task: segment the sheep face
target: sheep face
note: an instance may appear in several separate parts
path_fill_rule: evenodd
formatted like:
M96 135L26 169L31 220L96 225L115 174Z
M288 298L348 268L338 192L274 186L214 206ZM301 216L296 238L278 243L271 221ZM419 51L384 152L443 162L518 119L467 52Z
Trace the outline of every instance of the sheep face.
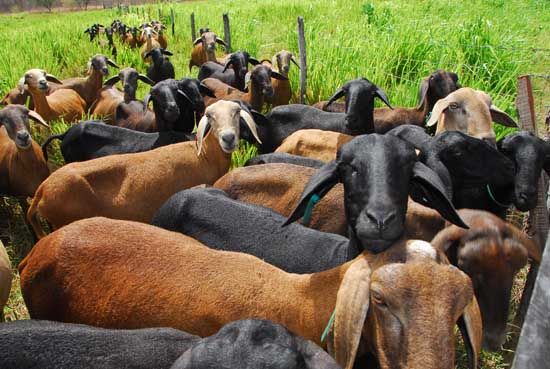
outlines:
M453 266L422 262L408 262L404 264L390 264L377 269L372 274L370 288L370 303L363 336L377 338L370 343L381 368L408 368L412 369L429 368L445 368L449 369L454 367L454 326L473 299L473 291L469 277Z
M458 77L457 73L447 72L443 70L438 70L431 74L423 83L421 87L421 99L424 100L427 94L428 100L433 104L440 99L444 98L461 87L458 83Z
M264 97L269 98L273 97L274 92L273 87L271 82L271 78L282 80L288 80L288 78L279 73L275 71L271 70L271 68L265 65L256 65L250 73L249 75L249 79L253 87L251 88L256 88L258 92L262 94ZM244 84L248 84L247 79Z
M209 55L209 60L215 60L216 43L220 43L224 46L226 46L223 40L219 39L215 33L210 31L201 32L201 36L195 40L193 44L196 45L202 43L204 51Z
M536 206L537 198L537 188L542 168L548 173L550 171L550 145L527 131L520 131L504 138L499 144L499 150L516 163L516 171L514 189L514 205L521 211L527 211L532 209Z
M14 142L18 149L27 150L31 148L32 144L32 140L30 132L29 118L47 127L48 126L38 113L32 111L21 105L9 105L9 106L0 111L0 125L4 126L11 140Z
M277 66L277 70L283 75L288 76L290 68L290 63L293 62L299 69L299 66L296 61L292 53L285 50L283 50L274 55L272 61L272 65Z
M168 122L175 122L180 115L180 110L177 103L176 96L178 89L178 85L176 80L168 79L170 80L161 81L151 88L150 93L150 99L154 102L155 114L160 114L163 119ZM146 97L145 103L148 102Z
M270 369L312 369L316 368L335 369L340 368L330 356L314 344L296 336L280 325L266 320L254 320L250 319L227 324L216 334L202 340L190 349L177 360L172 369L238 368L247 369L261 368Z
M104 76L107 76L109 73L108 65L112 66L116 68L118 68L118 66L111 60L105 56L103 55L95 55L90 61L89 65L90 69L92 69L100 73Z
M26 72L24 76L20 79L19 83L19 87L20 91L24 91L24 86L27 85L31 90L36 91L40 91L41 93L45 93L49 90L48 81L54 82L59 84L63 83L54 76L47 73L43 70L39 69L31 69Z
M224 67L223 72L224 72L231 66L235 73L236 79L244 80L246 75L248 71L248 63L255 65L260 64L257 60L253 58L246 52L237 51L239 52L232 53L229 57Z
M222 151L228 154L232 153L238 146L240 135L240 124L241 118L251 131L255 138L259 141L254 121L249 111L236 102L230 101L220 100L206 108L204 116L200 120L197 131L198 151L200 156L202 149L202 143L208 129L211 129L217 138Z

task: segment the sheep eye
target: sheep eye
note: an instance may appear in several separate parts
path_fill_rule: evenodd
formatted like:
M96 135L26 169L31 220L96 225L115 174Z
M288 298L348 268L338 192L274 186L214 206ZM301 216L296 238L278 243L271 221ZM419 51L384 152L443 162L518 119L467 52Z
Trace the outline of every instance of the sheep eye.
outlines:
M459 107L457 103L452 103L449 105L449 109L454 110L458 109Z
M372 294L372 299L377 305L384 306L386 305L380 293L373 291Z

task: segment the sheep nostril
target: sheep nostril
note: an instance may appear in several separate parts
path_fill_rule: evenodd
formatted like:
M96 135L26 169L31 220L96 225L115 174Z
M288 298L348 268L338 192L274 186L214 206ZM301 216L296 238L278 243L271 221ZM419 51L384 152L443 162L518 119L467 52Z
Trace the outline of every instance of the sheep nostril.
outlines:
M18 132L17 135L17 139L20 141L25 143L29 141L30 139L30 134L28 132L24 131L25 132Z
M227 133L222 135L222 141L227 144L232 144L234 142L235 138L235 134L233 133Z

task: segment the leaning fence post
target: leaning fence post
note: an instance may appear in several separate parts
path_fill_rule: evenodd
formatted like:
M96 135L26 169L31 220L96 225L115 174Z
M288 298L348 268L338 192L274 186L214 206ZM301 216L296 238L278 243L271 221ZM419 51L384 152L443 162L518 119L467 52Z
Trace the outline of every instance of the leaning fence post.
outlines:
M543 170L541 174L538 185L537 206L529 212L529 218L532 232L532 236L537 242L543 254L549 227L548 210L546 206L546 196L548 185L548 178ZM538 136L531 81L529 75L518 77L518 87L516 103L521 128L530 132ZM532 262L524 287L519 307L515 316L513 326L517 329L510 344L506 344L507 348L514 350L517 343L518 337L523 325L537 276L539 266Z
M172 36L175 36L175 15L174 10L172 7L170 11L171 15L171 24L172 32Z
M161 8L159 6L158 10L158 14L159 22L163 23L163 16Z
M193 42L195 41L196 37L195 20L195 15L193 11L190 16L191 29L192 41Z
M306 47L304 27L304 18L300 15L297 20L298 24L298 43L300 58L300 103L305 105L306 101L305 99L306 97L307 79L307 70Z
M224 31L224 41L226 45L225 49L227 53L231 53L232 49L231 44L231 38L230 25L229 20L228 13L224 13L223 15Z

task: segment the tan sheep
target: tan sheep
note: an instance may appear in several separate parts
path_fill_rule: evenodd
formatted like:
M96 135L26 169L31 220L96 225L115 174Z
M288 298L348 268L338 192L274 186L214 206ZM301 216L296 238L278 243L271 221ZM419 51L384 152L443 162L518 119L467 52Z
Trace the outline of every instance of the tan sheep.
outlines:
M124 219L149 222L156 211L170 196L181 190L202 184L212 184L229 170L231 162L231 153L237 148L240 135L239 125L241 117L257 139L255 123L249 112L242 109L238 103L227 101L220 101L207 108L197 128L197 142L185 142L162 147L151 151L141 153L109 156L80 163L71 163L54 172L38 189L26 216L39 239L45 235L37 218L38 213L56 229L76 220L96 216L105 216L116 219Z

